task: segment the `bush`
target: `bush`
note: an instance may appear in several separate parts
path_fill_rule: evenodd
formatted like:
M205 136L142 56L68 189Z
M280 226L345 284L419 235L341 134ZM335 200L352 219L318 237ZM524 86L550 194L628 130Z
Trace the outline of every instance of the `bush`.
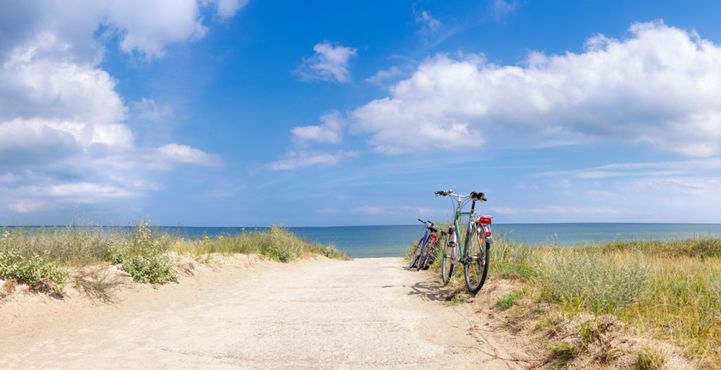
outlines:
M170 282L177 282L177 275L172 262L169 257L165 254L169 248L170 244L170 240L163 237L154 237L151 229L145 221L139 223L133 236L129 242L116 244L111 244L107 250L106 257L112 263L121 264L123 269L137 282L155 284L162 284Z
M67 272L59 267L54 263L41 256L35 255L31 257L26 257L16 251L12 250L0 250L0 277L7 279L13 279L20 283L24 283L37 290L42 291L46 291L58 293L62 292L63 288L68 276Z

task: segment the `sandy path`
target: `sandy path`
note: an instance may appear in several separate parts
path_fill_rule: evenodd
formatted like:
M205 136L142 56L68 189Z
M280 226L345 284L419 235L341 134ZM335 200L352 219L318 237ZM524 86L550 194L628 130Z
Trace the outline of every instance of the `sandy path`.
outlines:
M482 315L471 313L468 305L453 307L432 300L432 295L418 293L425 275L402 269L402 260L395 258L375 258L350 261L309 261L285 265L261 265L242 270L222 271L154 291L144 290L126 296L121 303L90 307L65 302L53 305L38 320L29 320L23 315L8 317L7 310L0 309L0 319L5 325L0 327L0 368L108 368L129 367L196 368L201 367L230 368L366 367L407 368L419 366L437 368L444 366L495 369L521 368L525 363L510 360L522 356L512 338L504 333L485 330L488 326Z

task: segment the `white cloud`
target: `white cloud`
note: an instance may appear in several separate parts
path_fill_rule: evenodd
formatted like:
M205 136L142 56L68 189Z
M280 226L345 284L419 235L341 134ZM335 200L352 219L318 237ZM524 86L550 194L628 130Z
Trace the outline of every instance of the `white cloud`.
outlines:
M158 155L163 159L168 162L191 164L200 164L211 165L216 163L217 161L214 157L203 151L189 146L171 143L160 147L157 150Z
M401 69L396 66L391 66L390 68L378 70L374 75L366 79L367 82L380 86L382 86L388 82L404 74Z
M140 100L132 103L131 107L133 112L134 118L139 121L156 122L161 121L170 117L173 115L173 110L171 106L167 104L161 104L152 99L143 98Z
M662 176L676 176L688 174L692 174L715 173L721 170L721 158L717 157L712 158L692 159L669 161L647 162L614 163L605 165L582 169L566 171L553 171L542 173L539 175L556 177L563 176L567 176L579 179L596 179L618 177Z
M519 2L512 0L492 0L490 7L491 9L491 13L496 17L501 17L508 14L515 12L519 7Z
M48 205L44 202L30 199L32 200L19 200L13 201L7 205L7 209L14 213L20 213L20 214L36 212L45 209Z
M415 15L415 22L421 26L419 32L420 34L429 35L434 33L440 30L441 26L441 22L437 19L432 16L428 11L424 10L419 13Z
M584 219L590 219L601 216L617 215L622 213L620 210L609 207L585 207L563 206L547 206L545 207L526 207L522 208L504 207L500 207L490 208L490 212L498 215L507 216L539 216L560 217L558 216L566 217L570 216L575 217L581 216Z
M321 125L300 126L292 129L291 133L295 142L301 144L309 142L334 143L338 143L342 141L341 129L342 127L342 119L338 111L331 111L321 117Z
M341 83L350 82L349 64L351 59L357 55L357 49L350 47L339 45L335 45L329 42L323 42L314 46L315 55L309 58L306 58L296 70L297 75L303 80L313 80L336 81Z
M495 65L476 55L467 55L455 58L440 54L423 62L412 76L392 86L390 96L372 101L352 112L354 131L371 134L370 143L377 151L393 154L436 149L480 147L488 137L501 132L512 132L514 140L524 137L533 142L581 142L600 139L632 143L644 143L687 156L710 156L721 152L721 83L721 47L693 33L655 22L634 24L623 41L597 35L588 40L585 52L548 56L537 52L531 53L523 65Z
M240 9L244 8L249 2L249 0L209 0L210 3L214 3L217 9L218 16L225 19L234 16L236 12Z
M165 0L149 2L108 0L70 2L50 0L41 2L23 2L4 4L0 19L0 102L0 179L8 179L0 184L0 204L12 212L25 213L53 208L57 205L91 204L135 197L160 187L148 180L154 171L170 169L179 164L217 164L216 158L201 150L173 143L157 148L143 148L136 145L135 134L127 123L129 109L116 90L116 80L101 67L107 35L116 36L121 50L151 59L161 57L169 44L196 39L206 34L201 9L206 3L193 0ZM161 119L173 113L169 106L158 104L153 99L144 99L132 106L132 118L139 120ZM242 1L215 5L221 17L230 15L246 3Z
M282 170L292 170L300 168L315 166L333 166L347 159L355 157L359 154L354 151L338 150L332 153L324 152L296 151L290 151L285 158L271 163L268 168L275 171Z

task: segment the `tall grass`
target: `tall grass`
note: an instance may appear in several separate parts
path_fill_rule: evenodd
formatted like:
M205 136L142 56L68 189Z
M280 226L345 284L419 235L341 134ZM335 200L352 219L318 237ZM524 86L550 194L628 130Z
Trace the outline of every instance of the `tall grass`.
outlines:
M492 248L490 276L519 280L533 288L538 299L556 304L568 313L589 312L596 314L613 314L637 329L655 336L675 341L695 355L712 363L721 363L721 239L692 239L683 241L641 241L615 242L593 247L529 247L498 239Z
M491 250L489 279L514 279L536 300L546 302L571 315L586 312L598 315L612 314L631 325L635 329L659 338L669 339L689 350L692 354L708 363L721 363L721 239L694 239L675 241L622 241L593 246L569 246L563 247L519 244L500 237L494 241ZM439 270L441 259L437 258L431 269ZM463 274L459 269L453 275Z
M286 262L312 255L321 255L329 258L340 259L347 259L348 257L334 247L305 241L287 230L275 226L266 231L253 231L230 236L219 236L215 238L189 239L176 239L171 248L178 253L206 254L210 253L231 254L239 253L246 254L252 253L261 255L275 261Z
M258 231L214 238L186 239L167 234L159 233L142 220L132 232L116 230L110 231L101 229L70 227L26 230L13 228L0 231L0 279L10 279L27 284L38 290L61 291L71 270L78 271L87 266L110 263L119 265L138 282L160 284L176 280L177 276L172 254L233 254L237 253L261 255L271 260L285 262L313 255L320 255L337 259L347 259L346 255L331 246L307 242L286 230L275 226L267 231ZM83 288L93 286L93 282L84 280Z

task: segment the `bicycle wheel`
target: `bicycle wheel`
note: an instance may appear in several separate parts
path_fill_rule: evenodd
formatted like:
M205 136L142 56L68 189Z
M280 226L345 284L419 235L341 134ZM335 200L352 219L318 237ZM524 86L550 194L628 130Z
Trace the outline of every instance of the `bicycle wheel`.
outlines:
M410 261L408 268L411 269L415 266L417 266L418 261L421 254L422 248L422 243L423 239L419 240L414 251L413 256L411 256Z
M430 256L433 252L437 244L437 238L432 234L428 239L421 253L418 261L416 266L418 270L427 269L428 267Z
M489 244L486 243L477 226L473 226L466 241L466 246L464 252L464 260L463 258L465 280L468 291L474 294L480 290L486 280L489 264Z
M441 276L443 284L447 285L453 273L453 270L455 265L453 259L455 251L456 246L452 246L450 242L444 246L443 251L442 259Z
M425 266L424 269L428 269L433 264L440 253L439 241L437 239L431 246L427 255L427 257L425 261L424 262Z

